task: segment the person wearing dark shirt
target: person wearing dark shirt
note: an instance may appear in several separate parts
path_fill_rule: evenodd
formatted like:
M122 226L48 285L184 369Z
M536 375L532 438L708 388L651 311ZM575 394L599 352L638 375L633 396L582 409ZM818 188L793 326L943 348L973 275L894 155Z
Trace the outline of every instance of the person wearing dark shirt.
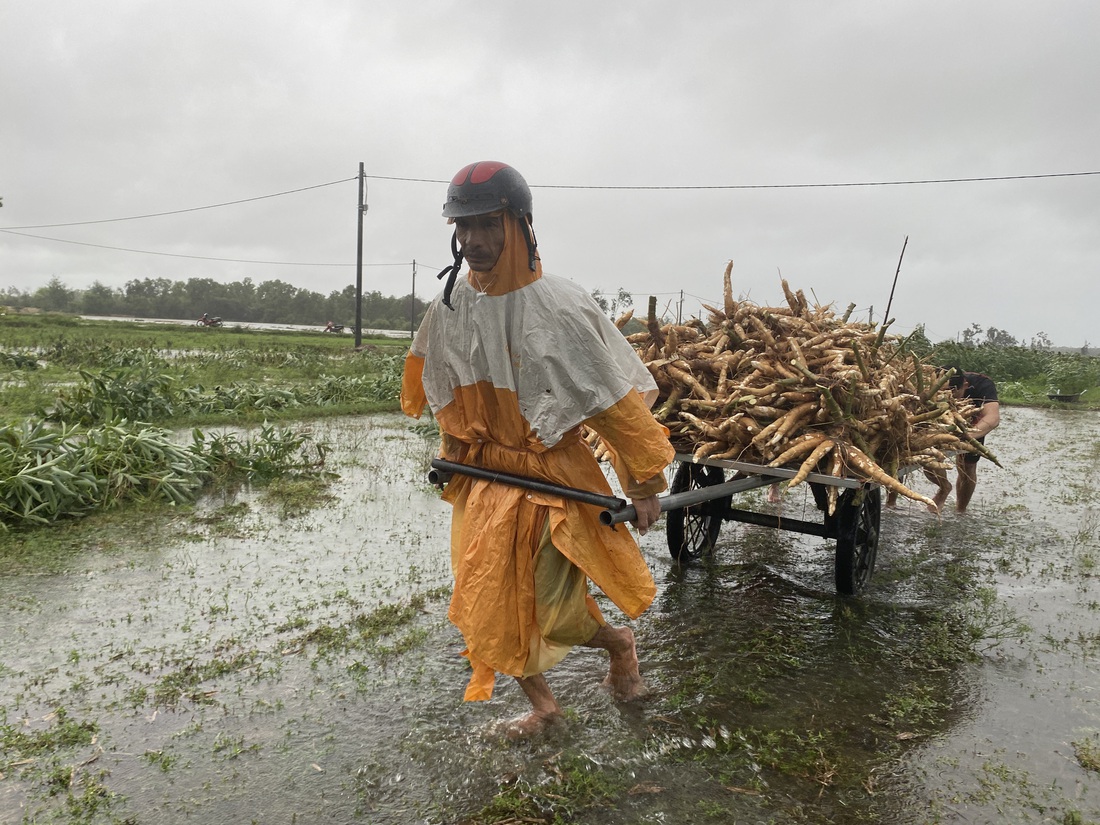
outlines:
M944 371L950 371L948 386L957 399L970 401L975 407L967 435L984 444L985 436L1000 424L999 404L996 386L992 379L981 373L967 372L958 367L946 367ZM957 480L955 485L956 499L956 509L959 514L965 514L975 490L977 479L977 466L980 456L975 453L964 451L956 455ZM939 488L933 499L937 512L941 511L952 488L945 469L925 469L925 476ZM894 506L897 495L892 492L887 497L887 506Z
M985 437L1000 424L999 401L995 383L986 375L954 368L949 381L949 386L957 398L971 401L976 407L968 432L971 437L984 444ZM956 458L957 479L955 487L956 497L956 509L959 514L965 514L975 489L977 481L977 467L980 455L970 452L960 452Z

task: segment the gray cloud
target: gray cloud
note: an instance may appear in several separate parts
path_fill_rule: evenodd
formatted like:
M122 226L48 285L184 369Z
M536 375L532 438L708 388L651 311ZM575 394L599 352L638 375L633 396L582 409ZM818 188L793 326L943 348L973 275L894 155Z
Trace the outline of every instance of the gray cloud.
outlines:
M439 217L443 185L381 178L445 179L471 159L500 158L517 166L535 186L536 222L547 268L587 286L679 300L690 314L720 295L724 261L734 259L738 289L765 303L780 299L778 274L825 303L884 309L903 239L910 238L892 311L900 331L925 323L933 339L951 337L975 322L1028 339L1042 330L1067 347L1096 341L1099 176L902 186L657 191L547 188L543 186L698 186L830 183L1011 176L1100 170L1094 32L1100 29L1100 7L1088 2L781 2L487 3L222 2L61 2L9 4L0 12L0 40L8 81L0 89L0 228L149 214L248 198L354 177L362 160L368 172L367 263L419 262L421 273L446 263L449 232ZM55 275L75 287L147 277L277 278L324 292L354 280L356 185L350 181L292 195L162 218L25 231L90 244L214 258L349 264L344 268L261 265L145 255L0 234L0 287L36 288ZM369 267L367 288L406 293L411 266ZM418 294L437 286L418 277Z

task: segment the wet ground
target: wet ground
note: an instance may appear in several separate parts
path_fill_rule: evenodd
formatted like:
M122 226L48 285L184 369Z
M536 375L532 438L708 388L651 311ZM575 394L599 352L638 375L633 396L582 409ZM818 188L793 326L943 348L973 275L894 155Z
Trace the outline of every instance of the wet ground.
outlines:
M465 675L461 638L446 621L448 511L424 477L435 444L398 416L343 419L314 425L317 437L331 441L337 480L329 504L293 517L255 490L206 499L196 511L123 530L92 531L80 553L46 560L0 536L0 822L264 823L575 822L587 823L824 822L1100 823L1100 415L1010 408L989 442L1005 468L983 462L970 516L936 518L908 503L884 513L878 567L863 597L840 600L833 591L830 541L727 522L713 557L683 569L672 564L661 528L641 540L659 589L655 605L634 625L650 697L632 706L616 705L599 687L607 662L595 651L577 650L549 675L568 720L539 740L516 744L499 738L492 724L526 709L517 686L502 678L491 703L462 704ZM806 495L792 492L780 506L792 517L814 517ZM770 509L758 490L740 499L741 506Z

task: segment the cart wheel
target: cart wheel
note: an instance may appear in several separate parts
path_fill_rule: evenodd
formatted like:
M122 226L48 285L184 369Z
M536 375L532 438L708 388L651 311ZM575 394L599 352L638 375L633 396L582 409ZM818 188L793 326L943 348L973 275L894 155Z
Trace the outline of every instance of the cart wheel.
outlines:
M668 511L666 517L666 535L671 556L679 562L684 563L698 558L712 550L722 526L722 516L728 506L729 497ZM674 494L722 483L725 479L721 468L683 462L676 469L669 492Z
M878 487L855 490L845 490L841 495L836 507L837 530L837 545L835 561L835 580L837 592L842 595L856 595L864 588L874 569L880 532L881 492Z

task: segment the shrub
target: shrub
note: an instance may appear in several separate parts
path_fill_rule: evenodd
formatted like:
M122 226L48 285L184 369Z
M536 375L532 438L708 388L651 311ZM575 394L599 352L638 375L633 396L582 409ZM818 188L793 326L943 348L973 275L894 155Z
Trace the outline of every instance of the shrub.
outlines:
M1057 354L1052 359L1046 371L1046 376L1049 393L1057 395L1077 395L1100 384L1100 360L1088 356L1064 354Z
M1014 346L1006 347L986 344L971 346L953 342L943 342L937 344L931 355L932 362L941 366L956 365L967 371L986 374L997 383L1024 380L1045 374L1055 353L1045 350Z

